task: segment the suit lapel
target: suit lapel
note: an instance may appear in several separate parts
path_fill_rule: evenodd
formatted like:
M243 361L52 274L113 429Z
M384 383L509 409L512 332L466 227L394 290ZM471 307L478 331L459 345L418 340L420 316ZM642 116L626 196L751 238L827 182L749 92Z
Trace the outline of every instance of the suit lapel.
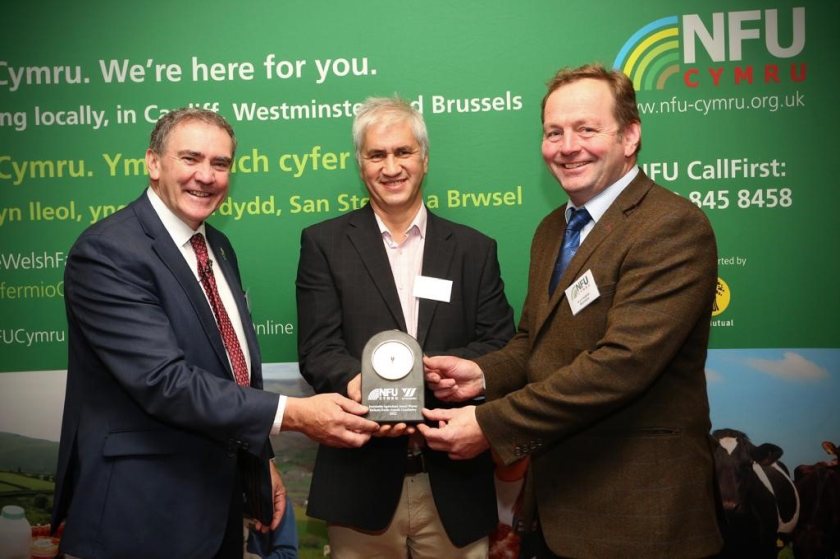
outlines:
M548 283L551 271L560 249L565 228L564 206L558 210L557 217L547 231L547 237L551 237L551 241L544 244L544 251L540 251L541 267L534 269L542 271L538 287L547 295L537 299L545 304L539 304L535 324L537 332L541 329L548 317L565 298L565 290L588 269L590 261L599 246L617 230L623 226L628 213L641 202L653 183L640 170L638 174L611 205L589 233L564 272L552 297L547 300Z
M564 290L587 269L590 260L597 249L607 238L617 230L624 227L628 215L642 200L653 184L640 170L636 177L622 192L610 206L583 242L564 274L558 286L558 291Z
M401 330L406 331L406 325L389 261L383 243L382 236L379 230L372 208L368 205L361 210L352 215L349 224L347 234L378 293ZM359 296L366 296L362 291ZM360 290L365 287L359 286Z
M450 271L455 245L452 233L446 223L427 210L428 220L423 255L422 274L429 277L447 279L450 275ZM438 301L422 298L419 302L417 337L419 344L423 347L432 322L435 311L439 305Z
M232 379L233 376L221 336L210 306L198 281L180 251L165 228L151 205L145 191L135 204L135 212L141 225L146 233L152 240L152 249L161 261L170 271L184 291L194 310L205 334L221 363Z
M549 300L548 293L550 278L556 262L563 239L565 224L564 215L566 204L553 212L546 218L545 229L536 240L532 257L531 267L531 276L529 280L529 300L533 305L534 335L544 323L559 297L558 292L562 292L560 282L552 297Z

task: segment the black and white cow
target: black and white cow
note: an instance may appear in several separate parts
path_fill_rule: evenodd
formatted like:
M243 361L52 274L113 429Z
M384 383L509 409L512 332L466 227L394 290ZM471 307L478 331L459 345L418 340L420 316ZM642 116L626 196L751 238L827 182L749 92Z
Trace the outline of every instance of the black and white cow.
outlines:
M789 537L796 525L799 513L799 496L786 468L778 459L784 454L780 447L767 443L756 447L744 433L733 429L721 429L713 432L712 436L717 442L714 453L716 473L722 510L721 531L724 538L724 549L720 557L776 558L778 552L776 543L779 536Z

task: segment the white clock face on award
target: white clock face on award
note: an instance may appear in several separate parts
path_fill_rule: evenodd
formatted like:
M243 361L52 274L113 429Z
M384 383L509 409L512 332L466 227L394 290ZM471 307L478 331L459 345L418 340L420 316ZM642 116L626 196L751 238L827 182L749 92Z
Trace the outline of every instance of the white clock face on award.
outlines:
M379 376L387 380L398 380L408 375L411 371L414 364L414 354L410 348L405 344L401 342L393 340L389 340L378 345L372 352L371 359L371 363L374 370Z

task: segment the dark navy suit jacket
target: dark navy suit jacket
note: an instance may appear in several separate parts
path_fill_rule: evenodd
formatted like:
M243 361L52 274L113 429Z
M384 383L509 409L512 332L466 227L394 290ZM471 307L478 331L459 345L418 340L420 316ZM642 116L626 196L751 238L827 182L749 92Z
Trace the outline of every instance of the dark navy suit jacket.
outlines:
M271 451L268 438L279 396L262 391L261 362L256 338L242 290L235 253L226 236L207 224L206 236L237 303L251 353L252 388L236 385L216 323L202 288L144 193L129 206L86 230L71 249L64 274L69 350L66 396L57 470L53 526L66 519L61 551L84 558L211 558L220 545L238 476L249 499L245 510L267 522L271 514L270 480L267 469Z

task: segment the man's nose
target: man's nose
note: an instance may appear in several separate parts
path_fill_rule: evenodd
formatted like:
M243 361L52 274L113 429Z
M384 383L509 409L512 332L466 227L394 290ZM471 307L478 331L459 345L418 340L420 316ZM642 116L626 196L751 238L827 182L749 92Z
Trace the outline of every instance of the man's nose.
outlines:
M391 175L399 174L401 171L401 166L398 162L397 157L393 154L387 154L383 163L383 167L382 169L384 174Z
M215 170L209 162L205 162L198 165L195 175L196 180L203 183L211 183L215 182Z
M560 141L560 147L561 152L565 153L574 152L579 149L579 140L578 135L574 132L570 132L563 135Z

